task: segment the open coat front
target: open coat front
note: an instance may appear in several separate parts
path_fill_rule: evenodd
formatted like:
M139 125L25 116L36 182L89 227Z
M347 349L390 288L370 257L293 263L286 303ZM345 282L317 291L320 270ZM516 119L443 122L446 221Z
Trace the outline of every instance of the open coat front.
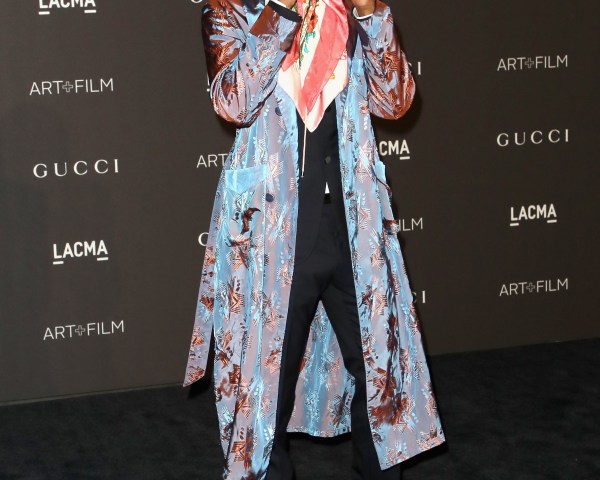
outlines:
M259 0L208 0L203 9L203 29L213 104L217 114L238 126L235 141L218 182L201 278L197 308L184 386L190 385L204 376L212 331L215 339L214 383L222 445L226 461L224 479L263 479L270 459L274 430L281 355L293 269L297 217L299 172L295 104L277 83L278 70L300 24L283 17ZM360 320L367 384L368 409L373 439L382 470L442 443L444 438L421 341L420 328L399 242L383 165L379 159L369 113L386 118L399 118L409 108L416 87L394 30L390 8L379 0L373 18L357 22L349 12L350 35L348 42L349 85L336 99L342 184ZM353 377L345 370L337 341L321 303L312 325L296 392L296 402L288 430L319 436L332 436L350 431L350 404L354 390Z

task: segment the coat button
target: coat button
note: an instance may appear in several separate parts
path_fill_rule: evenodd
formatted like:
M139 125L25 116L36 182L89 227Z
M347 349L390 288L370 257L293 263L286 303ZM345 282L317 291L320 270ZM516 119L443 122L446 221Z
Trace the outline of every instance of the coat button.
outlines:
M274 196L270 193L267 193L265 196L265 200L268 202L272 202L274 200Z
M332 159L330 155L327 155L324 160L326 164L330 164Z

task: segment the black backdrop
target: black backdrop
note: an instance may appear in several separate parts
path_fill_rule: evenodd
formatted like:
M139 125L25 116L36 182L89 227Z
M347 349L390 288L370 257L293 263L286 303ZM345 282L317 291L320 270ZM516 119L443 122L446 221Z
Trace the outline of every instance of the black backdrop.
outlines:
M204 239L221 162L232 142L232 130L216 118L210 105L200 31L200 3L190 0L4 0L0 6L0 252L0 399L1 403L182 382L184 374L202 263ZM596 24L600 8L593 0L466 1L390 1L408 57L417 75L417 97L409 113L397 122L376 121L380 150L394 194L395 209L404 229L400 235L429 354L598 336L598 225L599 181L597 127L599 53Z

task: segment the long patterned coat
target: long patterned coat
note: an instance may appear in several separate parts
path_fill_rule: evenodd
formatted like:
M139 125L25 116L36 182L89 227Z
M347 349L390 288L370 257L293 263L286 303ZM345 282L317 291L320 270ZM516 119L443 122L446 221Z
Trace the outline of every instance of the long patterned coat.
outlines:
M201 277L197 307L184 387L204 377L212 332L215 340L214 383L225 467L223 479L264 479L273 441L281 355L294 262L299 178L296 112L294 103L277 83L278 69L299 25L264 5L264 0L208 0L203 7L202 26L214 108L219 116L237 125L236 138L218 182ZM335 100L338 114L339 147L345 208L360 320L371 432L382 470L445 442L421 340L420 328L397 234L399 224L393 217L390 192L376 146L369 114L392 119L402 116L410 106L415 92L414 81L396 35L389 6L378 0L374 16L359 23L348 11L350 33L347 45L349 84ZM296 405L287 431L304 432L315 436L330 437L350 431L350 405L354 390L353 378L344 367L339 346L321 303L312 324L296 392Z

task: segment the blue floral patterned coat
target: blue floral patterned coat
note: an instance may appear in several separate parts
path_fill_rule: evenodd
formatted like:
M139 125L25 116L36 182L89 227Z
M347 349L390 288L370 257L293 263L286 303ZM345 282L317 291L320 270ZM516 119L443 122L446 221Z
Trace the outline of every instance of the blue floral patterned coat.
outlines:
M184 387L204 377L212 332L215 340L214 383L222 446L226 461L224 478L233 480L265 478L273 440L282 347L294 261L298 199L298 166L297 123L294 103L277 83L278 69L300 24L278 14L261 0L208 0L203 9L203 33L214 108L219 116L237 125L236 138L219 180L212 213ZM397 234L399 228L391 210L391 193L385 178L384 165L379 159L369 114L391 119L401 117L411 105L415 90L414 81L397 37L389 7L379 0L373 17L359 22L349 13L350 34L347 47L349 84L335 100L338 114L339 147L345 207L360 320L371 432L382 470L442 443L444 439L421 340L420 328ZM353 377L345 370L337 340L321 303L312 324L296 392L296 402L288 430L326 437L350 431L350 405L354 390Z

